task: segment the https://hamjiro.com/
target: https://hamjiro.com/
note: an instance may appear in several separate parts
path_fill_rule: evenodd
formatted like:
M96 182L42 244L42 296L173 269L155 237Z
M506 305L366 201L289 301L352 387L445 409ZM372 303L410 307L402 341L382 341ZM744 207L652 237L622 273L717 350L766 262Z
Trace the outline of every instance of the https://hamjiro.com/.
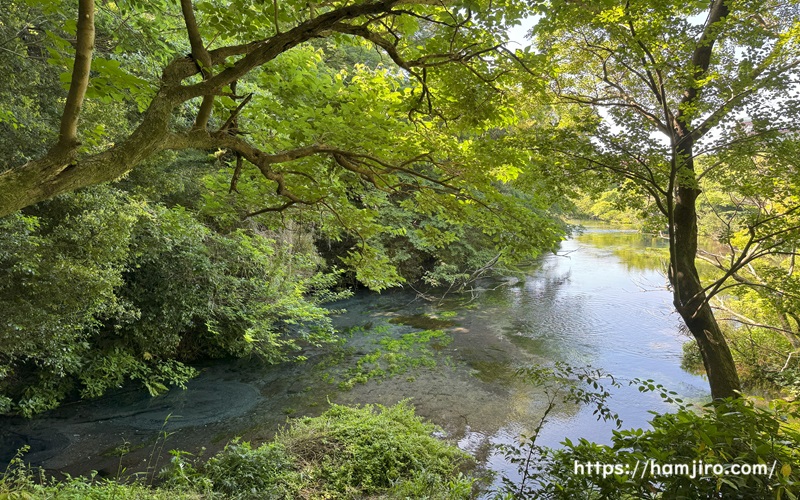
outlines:
M697 477L735 475L760 475L772 477L775 471L777 461L770 464L763 463L755 464L743 464L737 463L725 465L717 463L707 463L697 460L690 463L660 463L654 460L637 461L633 464L590 462L574 461L574 475L598 475L604 478L614 475L624 475L642 478L651 477L655 478L682 475L693 479Z

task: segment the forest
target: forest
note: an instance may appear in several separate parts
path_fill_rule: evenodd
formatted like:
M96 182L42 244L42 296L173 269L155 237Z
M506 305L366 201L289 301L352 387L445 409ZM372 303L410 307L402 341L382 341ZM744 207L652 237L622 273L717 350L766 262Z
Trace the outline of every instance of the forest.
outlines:
M594 407L597 419L623 426L609 401L620 381L602 370L562 363L513 365L514 379L542 390L543 414L529 434L501 451L519 473L493 481L480 459L437 437L437 427L414 413L414 402L352 406L331 403L319 416L298 415L278 434L257 444L235 439L207 460L176 450L163 469L133 480L58 477L27 464L23 447L0 476L0 498L576 498L796 498L800 491L800 274L795 272L800 232L800 2L766 0L604 0L599 2L496 0L9 0L0 13L0 227L0 420L0 427L134 387L154 398L185 389L207 363L245 359L276 367L309 363L309 357L340 352L343 339L371 329L345 331L336 324L337 306L352 298L410 290L423 302L472 293L483 280L523 275L581 231L579 219L622 225L658 239L664 290L684 338L681 365L704 380L705 399L690 405L656 380L625 380L643 394L654 393L673 409L653 414L648 428L616 430L610 439L569 441L551 448L536 441L558 404ZM573 463L642 463L654 460L669 463L767 464L770 475L722 473L663 477L574 473ZM441 350L454 313L445 313L422 331L380 343L396 374L428 361L406 357L422 342ZM362 372L349 383L373 383L374 372Z

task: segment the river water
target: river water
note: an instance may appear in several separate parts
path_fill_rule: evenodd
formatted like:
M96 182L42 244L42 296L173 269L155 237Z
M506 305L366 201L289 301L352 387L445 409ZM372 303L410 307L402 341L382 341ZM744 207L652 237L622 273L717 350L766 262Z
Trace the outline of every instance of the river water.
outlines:
M359 294L333 307L347 310L335 316L336 327L349 332L342 347L306 351L307 361L266 367L255 360L231 360L207 364L187 387L153 399L140 389L123 389L96 400L70 404L31 420L0 418L0 466L20 445L31 446L26 460L51 472L115 474L161 468L167 449L214 452L236 435L255 443L268 439L292 417L320 414L329 404L391 404L410 398L418 413L442 427L443 434L494 470L514 478L515 470L492 445L516 442L520 432L529 432L542 415L546 400L541 388L514 375L516 368L559 361L606 370L622 382L608 403L628 427L645 427L651 412L671 409L658 396L627 385L634 378L653 379L691 402L708 400L708 382L681 369L681 345L688 340L671 305L671 293L665 288L663 240L628 230L590 225L584 233L562 243L558 254L545 256L523 276L485 280L470 294L453 294L440 301L426 301L410 291ZM537 442L555 447L566 437L609 442L613 425L595 420L593 408L562 405L551 414ZM445 335L428 343L411 344L412 355L392 351L391 343L425 329L442 330ZM379 365L388 371L393 367L399 373L390 377L373 377L365 382L365 367ZM370 366L365 357L375 360L378 349L385 355Z

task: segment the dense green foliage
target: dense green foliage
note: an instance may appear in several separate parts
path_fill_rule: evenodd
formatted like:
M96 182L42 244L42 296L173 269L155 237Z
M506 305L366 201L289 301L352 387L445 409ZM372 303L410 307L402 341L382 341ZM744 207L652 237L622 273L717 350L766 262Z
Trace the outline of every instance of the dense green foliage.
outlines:
M798 409L796 404L763 409L743 400L728 400L723 404L707 407L700 411L684 408L677 412L658 415L651 421L652 429L632 429L614 432L611 445L600 445L583 439L576 443L566 441L562 450L548 450L546 469L536 479L540 488L537 494L547 498L610 498L794 498L800 484L800 455L798 451L800 432L797 428ZM576 473L575 464L622 464L630 468L622 471L598 471ZM685 464L688 468L686 472L667 471L663 466L668 464ZM751 467L762 463L763 468L754 473L743 473L741 467ZM791 425L784 422L787 417L796 421ZM633 473L637 464L639 474ZM652 464L663 467L657 470Z
M273 363L299 348L298 341L317 343L330 340L332 332L320 300L336 297L327 292L336 275L318 274L311 241L293 241L289 232L271 232L257 226L224 233L213 230L179 205L171 208L130 196L108 187L67 195L37 206L36 211L4 218L3 244L0 256L0 306L5 312L1 327L3 372L0 387L6 396L4 409L30 415L51 407L75 391L84 397L95 397L129 379L139 379L154 395L167 389L168 384L183 384L194 371L183 362L209 356L242 356L254 353Z
M529 434L521 436L519 444L504 447L505 456L518 467L518 478L504 477L500 494L508 498L541 498L545 499L596 498L648 499L697 498L796 498L800 477L800 403L777 400L764 407L744 398L730 399L698 407L683 402L671 391L651 380L631 380L629 385L638 387L639 392L655 392L665 401L677 406L675 413L654 414L649 428L613 430L610 445L595 443L583 438L576 442L566 439L558 449L541 446L536 441L556 402L593 406L598 419L610 421L620 428L622 423L609 404L612 387L620 387L619 381L600 371L557 364L552 367L531 367L520 370L519 375L543 388L549 399L549 405L541 419Z
M220 453L206 460L192 460L185 453L175 452L172 462L163 473L163 480L158 488L150 488L136 482L124 485L115 481L78 478L59 483L37 480L21 461L16 461L0 478L0 496L12 498L114 498L123 499L146 498L226 498L249 499L284 498L471 498L473 479L462 473L472 466L471 459L455 447L432 436L437 427L421 420L407 403L402 402L392 407L368 406L357 408L334 405L320 417L296 420L273 440L256 448L245 442L232 442Z
M306 345L334 340L323 302L341 296L336 286L361 284L378 291L407 282L458 289L494 266L515 265L554 247L567 230L553 215L571 204L562 198L584 194L577 209L662 231L669 237L669 276L677 310L696 339L715 397L730 396L740 388L734 359L749 379L769 381L797 394L800 378L800 287L794 268L800 239L797 76L800 33L796 2L684 2L645 0L588 4L557 0L530 5L519 0L270 2L244 0L80 2L80 8L97 7L93 16L78 16L75 1L13 0L0 17L0 142L0 300L0 412L33 415L72 397L95 397L135 379L155 395L192 377L190 362L205 357L257 355L269 363L286 360ZM523 469L523 482L508 487L519 494L653 497L790 495L797 485L797 432L773 414L740 401L724 401L708 411L656 416L652 430L619 431L610 447L581 442L555 452L529 444L508 453ZM170 481L184 495L256 496L468 495L470 481L452 475L461 455L430 438L431 429L403 406L378 411L335 407L320 419L302 420L274 442L255 449L238 442L204 464L177 457ZM598 462L659 461L782 464L772 476L637 478L570 475L576 459ZM430 330L382 340L342 381L344 387L431 361L425 354L406 356L415 346L447 340L442 331ZM72 487L102 494L140 495L141 487L35 486L5 476L12 488L73 496ZM508 51L506 29L531 13L540 15L530 47ZM567 402L596 404L601 417L615 418L602 404L609 393L570 389ZM590 381L590 374L564 369L560 377ZM730 314L730 326L720 329L714 316ZM546 468L531 473L535 455ZM89 17L95 38L85 43ZM698 235L710 241L698 251Z
M228 449L209 461L198 470L202 478L208 477L216 490L228 496L239 494L244 490L256 491L250 496L257 497L273 488L279 496L301 496L326 497L386 494L391 497L439 496L449 491L453 498L468 496L471 490L470 480L456 478L459 466L468 464L468 456L451 446L431 436L435 428L417 418L409 404L400 404L390 408L378 407L351 408L335 405L320 417L302 419L294 422L288 431L278 436L274 442L251 451L247 445L229 445ZM247 471L250 463L263 468L259 471ZM249 477L253 481L264 481L263 485L246 482Z

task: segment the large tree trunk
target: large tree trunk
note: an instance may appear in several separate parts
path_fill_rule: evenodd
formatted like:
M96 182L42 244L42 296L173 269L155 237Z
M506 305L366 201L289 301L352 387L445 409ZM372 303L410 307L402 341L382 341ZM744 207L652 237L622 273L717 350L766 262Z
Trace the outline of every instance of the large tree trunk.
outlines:
M698 242L696 201L700 191L693 183L694 165L692 157L693 144L690 137L685 136L678 146L674 160L677 182L670 230L671 262L669 278L673 288L674 305L698 344L709 381L712 397L716 399L731 397L739 397L740 383L736 368L729 348L708 301L695 264Z

